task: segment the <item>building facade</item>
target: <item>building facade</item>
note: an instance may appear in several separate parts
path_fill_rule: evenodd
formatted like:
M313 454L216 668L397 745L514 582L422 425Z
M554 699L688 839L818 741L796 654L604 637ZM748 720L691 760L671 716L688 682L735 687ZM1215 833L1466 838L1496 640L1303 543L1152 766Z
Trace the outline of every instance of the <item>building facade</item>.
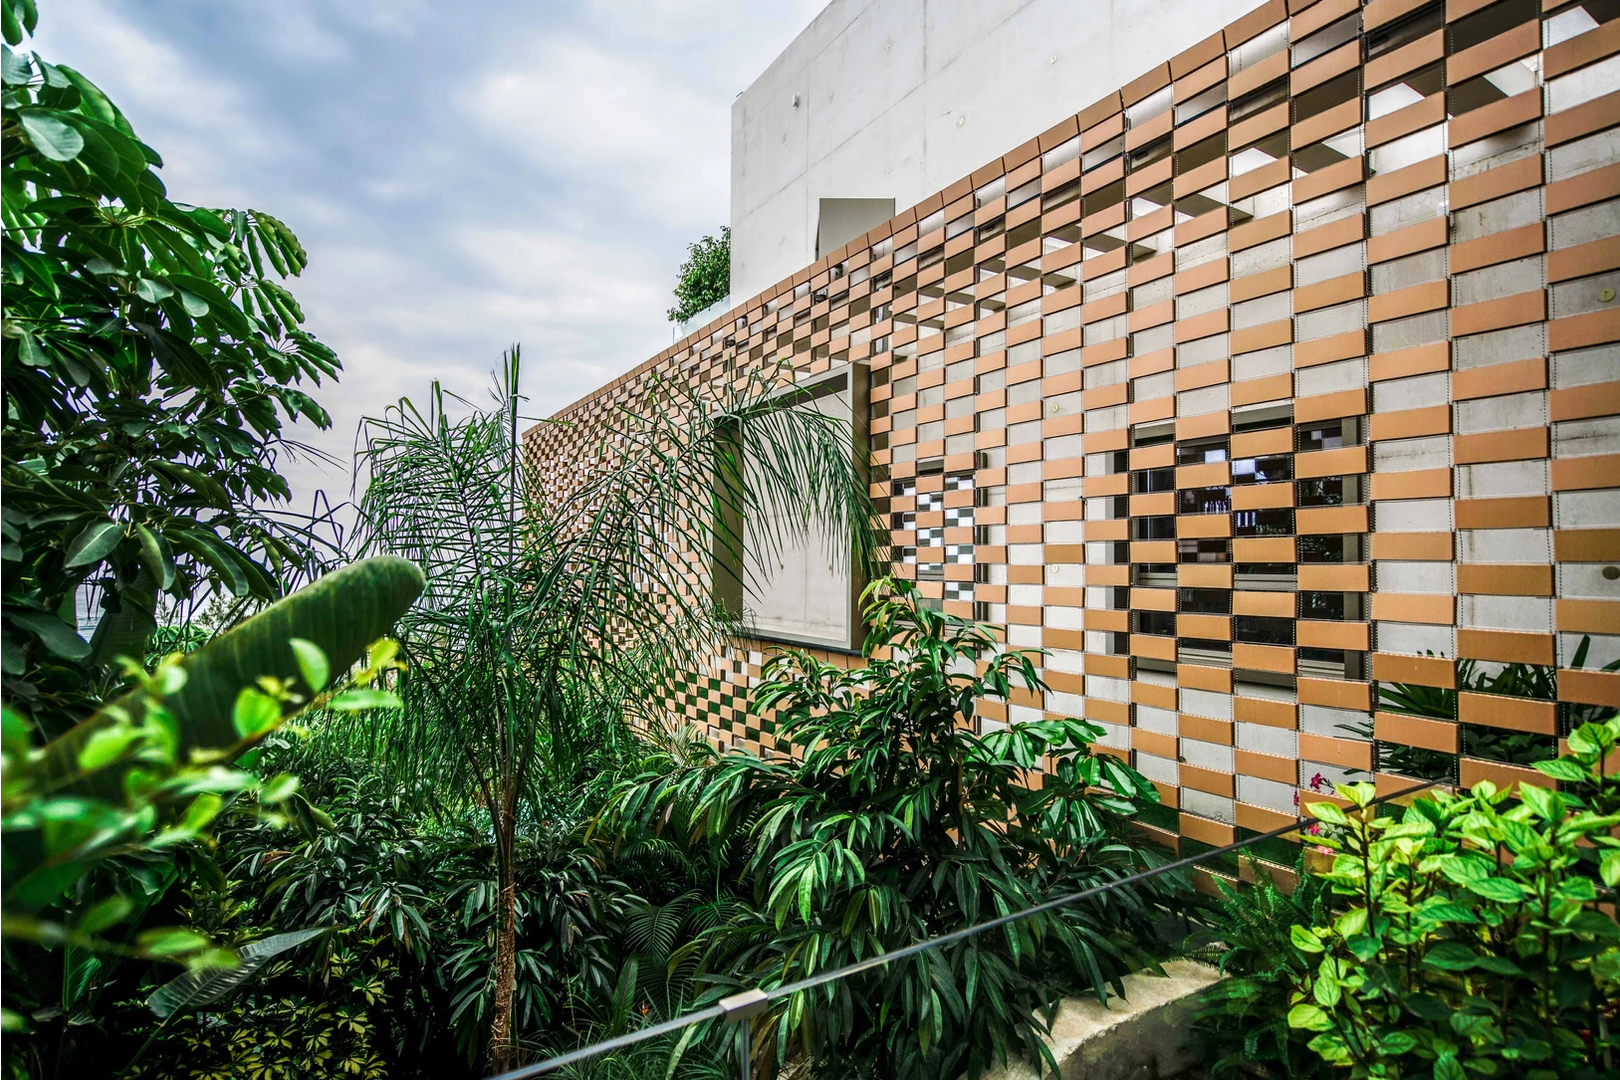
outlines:
M1002 625L1012 645L1042 648L1047 693L982 705L980 723L1076 714L1103 725L1106 745L1158 784L1165 806L1150 821L1169 843L1195 848L1288 823L1301 797L1332 780L1374 777L1386 791L1417 778L1514 781L1583 718L1620 702L1620 623L1620 5L1604 0L1270 0L1170 58L773 286L560 415L588 428L592 412L626 402L649 375L706 381L780 363L805 380L841 370L865 381L875 498L892 526L897 568L948 611ZM671 706L733 744L772 750L770 722L745 709L765 644L741 643L679 690ZM561 461L571 453L567 428L532 431L531 452Z
M957 180L961 176L1073 114L1077 103L1091 102L1140 74L1146 65L1179 53L1258 5L1256 0L840 0L833 0L733 103L731 157L732 284L737 298L753 295Z

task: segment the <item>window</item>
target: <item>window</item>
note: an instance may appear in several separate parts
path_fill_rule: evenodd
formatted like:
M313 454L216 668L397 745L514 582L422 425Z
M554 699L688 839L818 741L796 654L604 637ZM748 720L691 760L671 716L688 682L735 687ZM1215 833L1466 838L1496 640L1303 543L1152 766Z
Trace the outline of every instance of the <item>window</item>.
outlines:
M740 521L741 545L718 542L710 563L716 603L741 612L755 634L763 638L844 649L858 649L862 634L857 603L864 584L847 552L840 550L841 540L817 524L748 520ZM782 390L778 397L782 408L807 408L848 423L851 456L866 439L868 373L864 364L846 365ZM893 497L918 495L914 478L893 483ZM915 526L916 514L910 511L894 515L893 525L908 529ZM746 469L748 432L746 427L735 434ZM919 543L938 547L941 539L931 532ZM896 552L904 561L907 551Z

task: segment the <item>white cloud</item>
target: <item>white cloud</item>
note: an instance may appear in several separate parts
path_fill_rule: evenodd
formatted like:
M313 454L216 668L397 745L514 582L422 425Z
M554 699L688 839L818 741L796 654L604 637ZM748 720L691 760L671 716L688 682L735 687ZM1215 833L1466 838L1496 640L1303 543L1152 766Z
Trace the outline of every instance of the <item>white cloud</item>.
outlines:
M545 5L489 0L450 11L422 0L291 0L265 5L178 0L136 5L106 0L54 0L44 8L37 47L47 58L71 64L102 86L167 162L162 175L177 200L261 207L291 224L311 256L305 276L288 283L308 314L308 325L345 363L341 383L311 391L335 419L329 432L297 426L295 436L343 459L338 470L307 462L284 462L303 510L317 486L346 498L356 424L407 394L421 402L432 379L478 402L505 346L523 343L528 415L546 416L646 360L671 341L664 313L686 244L729 218L730 102L815 14L824 0L570 0Z
M571 182L605 187L649 215L665 216L674 223L713 227L727 215L729 162L721 148L729 143L729 113L685 86L658 79L642 58L613 52L576 36L547 36L509 58L500 69L483 73L462 97L461 106L469 119L544 172L565 174Z
M64 0L46 7L35 47L46 59L67 61L102 88L129 117L138 136L155 148L166 163L161 175L174 198L199 204L223 206L255 205L252 183L244 183L261 166L281 155L286 148L274 133L274 121L254 114L239 85L212 75L174 45L141 28L127 16L132 9L95 0ZM55 43L64 37L72 41L72 58L60 56Z

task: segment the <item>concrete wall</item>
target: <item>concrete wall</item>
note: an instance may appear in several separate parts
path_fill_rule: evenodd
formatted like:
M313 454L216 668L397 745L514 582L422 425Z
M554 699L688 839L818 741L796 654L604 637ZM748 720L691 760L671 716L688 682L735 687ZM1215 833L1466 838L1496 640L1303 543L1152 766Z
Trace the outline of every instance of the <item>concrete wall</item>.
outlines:
M732 106L732 296L745 299L816 259L817 220L821 198L893 198L898 208L909 207L1259 6L1256 0L833 0Z

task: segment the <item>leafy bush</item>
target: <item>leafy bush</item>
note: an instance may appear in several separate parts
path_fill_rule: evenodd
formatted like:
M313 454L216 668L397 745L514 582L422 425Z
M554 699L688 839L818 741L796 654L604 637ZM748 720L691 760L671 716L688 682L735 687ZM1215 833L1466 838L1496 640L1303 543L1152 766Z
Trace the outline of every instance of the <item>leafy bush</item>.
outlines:
M1208 927L1197 935L1203 944L1191 950L1193 956L1216 965L1226 978L1206 990L1196 1022L1210 1052L1209 1069L1217 1077L1245 1074L1278 1077L1314 1077L1326 1072L1326 1065L1307 1045L1310 1035L1291 1028L1286 1020L1291 983L1309 973L1309 965L1292 944L1289 928L1294 924L1323 925L1329 921L1329 885L1309 871L1303 850L1295 867L1293 892L1282 891L1262 863L1252 862L1254 885L1231 885L1217 879L1218 897L1202 917Z
M677 272L678 278L674 294L678 303L666 313L671 322L685 322L728 295L730 287L730 265L731 229L727 226L722 228L719 237L707 236L688 246L688 256Z
M1435 719L1458 720L1458 691L1551 701L1557 701L1556 670L1550 666L1515 662L1502 665L1493 673L1474 659L1460 659L1456 665L1457 688L1432 687L1420 684L1386 683L1379 684L1379 707L1382 711ZM1521 765L1531 765L1557 757L1557 740L1554 736L1476 725L1463 725L1463 752L1475 757ZM1453 774L1454 755L1395 744L1383 747L1381 766L1397 772L1426 779L1447 779ZM1576 703L1566 705L1570 728L1606 720L1616 714L1613 708ZM1584 669L1592 641L1588 634L1578 643L1568 666L1572 669ZM1347 730L1366 739L1373 736L1371 723L1346 726ZM1608 672L1620 671L1620 658L1597 670Z
M911 584L883 579L864 593L869 634L860 667L846 669L789 649L770 658L751 706L776 718L778 737L802 752L802 760L766 759L744 752L717 754L684 766L668 763L619 791L606 823L621 832L672 830L720 848L751 907L697 938L686 951L712 983L772 987L1114 879L1156 862L1124 837L1139 801L1157 801L1153 785L1118 760L1091 750L1103 730L1080 719L1016 722L978 734L975 704L1045 688L1028 653L1002 648L988 628L927 609ZM755 1023L754 1055L767 1070L803 1056L820 1075L914 1078L970 1075L1015 1055L1052 1062L1040 1037L1059 998L1083 986L1102 998L1127 972L1154 965L1154 921L1167 894L1157 885L1117 891L789 998Z
M1571 756L1535 766L1563 786L1559 792L1521 783L1518 805L1487 781L1458 796L1442 792L1416 799L1399 821L1367 812L1374 788L1363 783L1338 788L1352 808L1314 803L1309 811L1329 828L1318 839L1337 854L1325 879L1345 904L1336 919L1291 927L1292 942L1310 969L1295 979L1288 1020L1297 1029L1316 1033L1309 1045L1327 1062L1358 1077L1432 1075L1438 1080L1512 1075L1537 1080L1575 1080L1613 1074L1620 1036L1620 928L1601 905L1613 905L1620 880L1620 780L1603 772L1604 759L1620 740L1620 719L1580 727L1569 737Z
M52 737L59 717L83 715L120 682L119 655L140 657L163 599L182 607L211 588L263 603L280 596L330 554L309 527L276 509L291 494L276 462L290 443L285 427L300 418L325 428L329 418L305 390L338 372L336 355L301 328L304 313L280 281L302 272L307 257L290 228L262 211L209 210L171 201L157 173L161 157L138 139L125 117L87 77L32 53L11 51L34 26L32 2L4 0L3 200L4 374L4 669L6 701ZM73 609L81 591L100 598L101 618L91 641L78 635Z

